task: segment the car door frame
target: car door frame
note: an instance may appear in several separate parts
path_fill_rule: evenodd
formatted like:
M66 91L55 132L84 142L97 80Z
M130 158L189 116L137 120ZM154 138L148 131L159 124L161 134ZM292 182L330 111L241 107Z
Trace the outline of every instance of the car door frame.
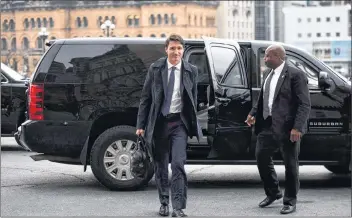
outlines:
M227 87L235 89L238 88L246 91L251 92L249 77L246 72L244 61L239 44L233 40L220 39L208 37L202 37L204 42L207 58L209 70L211 74L211 78L210 82L212 87L212 91L213 98L209 98L209 105L214 105L214 116L210 114L208 122L209 136L207 137L211 138L208 141L212 149L210 156L212 158L218 158L222 159L223 156L226 160L229 157L236 159L245 158L246 154L245 153L249 154L249 150L251 143L252 129L245 124L245 118L241 121L236 123L242 123L238 126L228 126L222 127L218 125L218 114L219 116L218 108L227 102L219 103L223 100L215 96L215 90L222 87ZM223 84L220 84L216 77L216 74L214 66L214 62L211 49L214 45L216 46L233 49L235 52L238 59L238 62L243 84L241 87L231 86L227 86ZM237 134L243 136L243 140L238 140L236 145L232 146L239 151L233 156L230 151L225 155L226 149L224 149L227 145L217 143L216 139L232 135ZM252 105L251 95L249 93L250 102L249 100L250 106ZM249 113L251 107L246 112L244 113ZM230 67L227 71L231 70ZM231 143L236 143L232 141ZM225 72L225 74L229 72Z

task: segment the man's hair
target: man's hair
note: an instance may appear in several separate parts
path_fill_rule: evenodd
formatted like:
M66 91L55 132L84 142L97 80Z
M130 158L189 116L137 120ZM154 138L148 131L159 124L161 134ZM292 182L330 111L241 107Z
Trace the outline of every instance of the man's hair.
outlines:
M169 45L170 41L173 41L178 42L184 47L185 45L184 40L180 35L176 34L172 34L166 39L165 44L166 49Z

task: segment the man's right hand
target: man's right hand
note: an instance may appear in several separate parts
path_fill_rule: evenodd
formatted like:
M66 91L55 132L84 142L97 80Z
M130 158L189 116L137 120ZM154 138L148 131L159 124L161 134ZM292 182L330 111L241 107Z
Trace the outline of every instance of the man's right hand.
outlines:
M246 120L245 121L249 127L250 126L251 126L255 124L255 117L250 115L248 115Z
M137 129L136 134L139 136L144 135L144 130L142 129Z

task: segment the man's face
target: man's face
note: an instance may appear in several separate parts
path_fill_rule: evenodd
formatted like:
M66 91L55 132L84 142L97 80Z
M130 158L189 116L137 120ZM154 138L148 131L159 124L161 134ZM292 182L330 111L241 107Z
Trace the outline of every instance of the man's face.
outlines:
M280 60L280 58L278 56L272 49L268 48L267 50L266 48L264 59L265 65L269 68L274 69L279 66Z
M165 50L167 54L169 60L171 64L175 65L179 63L183 55L184 49L181 43L177 41L170 41L168 47L165 48Z

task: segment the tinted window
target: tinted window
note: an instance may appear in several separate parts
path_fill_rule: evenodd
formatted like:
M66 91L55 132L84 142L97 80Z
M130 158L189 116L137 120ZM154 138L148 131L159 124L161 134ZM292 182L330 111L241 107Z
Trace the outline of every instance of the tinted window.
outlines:
M101 45L63 45L54 60L50 67L46 78L46 82L65 83L94 83L115 82L119 85L124 86L143 85L146 74L148 69L151 64L161 57L165 56L164 45L109 45L103 44ZM122 79L119 77L124 76ZM126 81L128 76L129 80Z
M308 85L309 89L319 89L318 80L318 72L313 69L307 64L299 59L290 55L287 55L286 61L292 66L302 71L306 74L308 81Z
M306 63L299 59L289 54L286 54L286 62L291 65L289 66L295 67L300 70L304 72L306 74L308 81L308 85L309 89L319 89L318 82L318 72L316 71L312 68ZM262 82L263 73L262 73L266 68L263 58L264 58L264 54L265 52L266 51L262 50L260 52L260 72L261 70L260 76Z
M211 50L212 56L214 63L214 68L217 80L222 84L230 86L243 85L242 80L240 69L240 65L238 57L233 49L222 47L212 47Z
M198 83L202 83L209 84L209 73L207 65L207 60L204 52L200 53L192 53L189 57L188 62L198 67Z

